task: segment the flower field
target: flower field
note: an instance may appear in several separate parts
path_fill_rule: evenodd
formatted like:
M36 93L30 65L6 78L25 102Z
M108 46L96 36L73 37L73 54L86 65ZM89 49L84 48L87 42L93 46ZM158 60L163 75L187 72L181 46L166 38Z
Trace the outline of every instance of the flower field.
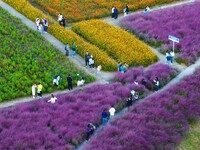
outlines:
M85 1L71 0L70 1L64 0L42 0L44 1L38 0L29 0L32 2L37 4L43 8L46 11L52 15L57 17L57 16L60 12L63 13L68 22L76 21L94 18L98 18L108 16L111 14L111 10L112 6L116 6L119 10L121 13L124 8L126 4L129 4L130 10L135 10L139 9L144 8L147 6L160 5L158 4L169 3L177 0L134 0L136 1L130 0L123 1L119 0L108 0L110 1L102 0L90 0L86 2Z
M112 59L104 52L95 46L88 43L83 39L81 38L76 34L70 30L66 29L61 26L50 17L44 14L43 13L43 12L36 8L31 5L28 1L24 0L14 0L16 1L10 0L3 0L7 3L13 7L18 11L23 14L31 20L35 22L35 20L38 16L41 18L46 18L48 19L50 23L50 28L49 26L48 32L54 36L58 39L65 44L68 43L69 43L71 46L73 42L75 42L77 46L77 53L84 57L84 56L87 51L91 54L92 54L95 59L95 65L97 65L101 64L102 66L102 70L109 71L116 71L117 69L117 62Z
M199 82L200 78L200 69L198 69L195 74L188 76L182 81L174 85L168 89L162 92L149 97L145 99L143 103L138 103L137 105L132 107L130 112L128 112L121 117L115 119L108 125L97 135L91 139L89 144L85 146L85 150L99 150L106 149L113 150L120 149L132 150L132 148L137 149L174 149L176 145L180 143L181 138L188 132L188 128L189 124L193 122L200 117L200 105L199 101L200 93L200 86Z
M107 52L109 56L116 60L120 62L125 62L131 66L138 66L140 65L147 66L151 64L156 62L158 59L156 55L152 52L148 46L143 43L136 38L131 34L121 29L109 24L99 20L89 20L91 21L86 21L77 23L73 25L72 30L86 39L92 43L96 45L101 49L102 49Z
M154 90L154 81L157 76L158 78L160 83L160 87L162 87L165 85L173 78L178 74L178 70L177 72L174 68L172 68L168 65L160 63L157 63L150 66L149 66L148 70L144 70L144 68L142 67L135 67L131 68L126 72L124 74L120 73L121 72L116 73L115 77L115 81L120 82L127 85L134 85L134 81L136 81L140 84L142 83L142 79L144 79L146 82L146 88L150 90Z
M109 109L113 104L117 111L119 111L126 106L126 100L130 94L131 90L136 90L141 93L145 96L147 95L145 87L141 85L135 86L131 85L131 83L124 85L118 82L109 84L105 85L98 85L86 86L81 89L75 91L71 93L66 94L62 94L56 95L58 99L55 104L46 103L49 98L43 99L16 105L18 106L2 109L0 109L0 149L8 149L6 148L15 149L22 149L26 148L35 149L63 149L64 147L68 149L73 149L79 145L86 138L85 129L88 123L91 122L97 126L101 123L101 112L105 109ZM151 72L157 72L157 76L159 75L161 70L154 67L150 67L149 70ZM136 74L139 76L141 74ZM11 135L13 136L6 136Z
M176 58L177 62L181 63L185 63L187 65L194 63L200 55L200 46L199 42L200 38L199 30L200 22L195 18L200 18L200 2L197 1L190 4L175 7L152 12L148 14L138 14L127 17L122 21L122 25L129 30L133 31L141 38L145 41L151 44L156 45L162 45L161 50L165 52L166 49L172 49L172 43L168 39L168 34L179 38L181 43L175 45L175 51L177 54Z
M92 77L86 76L85 73L75 68L69 61L66 57L62 55L50 44L42 38L39 34L29 29L24 25L20 21L20 20L15 18L10 15L4 10L0 7L0 44L1 42L0 51L0 68L1 66L0 75L0 101L4 100L11 99L22 96L26 96L31 94L31 86L35 83L41 82L44 87L43 92L52 92L53 88L52 82L55 75L60 74L63 79L57 89L65 89L67 86L67 76L69 72L74 76L78 73L86 77L87 82L93 81L95 79ZM73 84L77 84L77 79L75 79Z

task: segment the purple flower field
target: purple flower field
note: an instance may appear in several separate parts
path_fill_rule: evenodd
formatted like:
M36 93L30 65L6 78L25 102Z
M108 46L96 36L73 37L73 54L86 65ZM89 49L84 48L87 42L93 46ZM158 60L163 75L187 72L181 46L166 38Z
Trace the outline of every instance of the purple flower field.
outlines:
M123 74L119 72L115 74L115 80L124 84L134 84L134 81L138 81L141 86L142 80L143 79L145 79L146 83L146 88L150 89L148 90L153 90L154 86L154 84L153 79L154 81L157 76L158 78L160 83L160 87L162 87L165 85L173 78L178 74L178 70L177 72L174 68L172 68L168 65L161 63L157 63L150 66L149 67L145 72L144 67L136 67L130 68L127 72Z
M178 83L167 90L160 93L154 95L145 99L143 103L138 103L137 105L132 107L130 112L125 113L122 117L114 119L109 125L104 128L102 132L93 137L88 145L86 145L85 150L102 150L106 149L113 150L119 150L124 149L128 150L137 149L143 150L150 149L165 149L169 150L174 149L176 145L180 143L181 138L187 133L189 124L200 118L200 69L193 75L187 76L184 80Z
M153 65L146 71L140 68L132 68L126 73L121 76L128 74L132 76L134 71L135 76L130 80L125 78L126 84L124 85L118 82L105 85L100 85L86 86L71 93L56 95L58 99L55 104L47 103L48 98L46 98L26 103L19 104L14 107L4 108L6 109L0 109L0 149L57 149L55 150L64 149L73 149L83 141L86 137L85 131L88 123L91 122L97 126L101 125L101 114L104 109L109 109L113 104L117 111L118 111L126 106L126 100L130 94L130 91L134 89L141 93L147 94L144 86L140 84L136 86L133 82L135 78L138 79L140 75L147 78L157 76L162 80L167 76L159 74L163 73L167 75L168 78L173 72L167 65L161 64ZM134 70L139 70L138 73Z
M0 110L0 149L51 149L62 150L66 148L71 149L85 139L85 129L88 123L91 122L94 124L99 125L101 121L101 112L105 109L109 109L114 104L118 111L125 103L124 99L129 96L130 90L124 87L121 83L114 83L107 85L95 85L91 87L85 87L82 91L78 91L65 95L57 95L58 100L55 104L47 103L47 99L34 101L28 103L20 104L15 107L8 108Z
M156 43L163 42L161 49L163 52L167 49L172 49L172 42L168 40L168 34L179 38L181 43L175 43L175 52L179 54L177 54L177 62L182 62L188 65L196 61L200 54L200 30L199 25L200 27L200 22L198 18L200 18L200 2L193 2L195 3L165 9L161 10L154 11L147 14L142 13L133 15L127 17L122 20L122 26L129 30L134 32L141 38L145 41L149 43Z

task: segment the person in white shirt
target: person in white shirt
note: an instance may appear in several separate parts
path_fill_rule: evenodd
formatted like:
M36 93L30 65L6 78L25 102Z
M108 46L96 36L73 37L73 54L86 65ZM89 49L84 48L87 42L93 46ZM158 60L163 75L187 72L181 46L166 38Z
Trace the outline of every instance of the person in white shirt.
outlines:
M159 89L159 81L157 76L156 79L154 80L155 88L156 93Z
M53 81L53 85L58 86L59 84L59 82L60 78L61 80L60 75L58 75L54 77Z
M115 7L113 6L111 11L112 15L111 17L114 18L114 11Z
M91 56L89 59L89 63L90 69L93 68L94 70L94 59L92 55Z
M52 104L56 102L57 98L52 94L51 93L51 99L47 101L51 103L52 103Z
M135 86L136 85L139 85L138 81L134 81Z
M111 106L110 110L109 108L110 118L110 119L113 118L116 110L115 110L114 106Z
M37 16L36 21L37 30L39 30L40 18L38 17Z
M78 79L77 86L83 86L85 82L84 78L82 77L83 78L79 81Z
M98 65L97 68L97 74L100 74L102 68L101 65Z
M35 98L36 90L37 85L35 84L33 84L32 87L32 94L33 98Z
M60 25L61 25L63 17L64 16L60 13L59 15L58 13L58 21Z

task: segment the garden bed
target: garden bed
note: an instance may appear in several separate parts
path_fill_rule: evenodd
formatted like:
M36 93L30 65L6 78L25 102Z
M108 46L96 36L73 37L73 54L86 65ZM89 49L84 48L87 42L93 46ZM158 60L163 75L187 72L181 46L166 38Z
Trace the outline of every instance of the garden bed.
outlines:
M85 76L87 83L95 80L94 78L86 75L83 71L79 70L63 55L49 43L43 39L43 37L38 33L28 28L18 19L8 14L8 12L0 8L0 18L1 16L0 25L0 41L1 45L0 52L0 68L1 66L0 75L0 101L11 99L18 97L24 96L31 95L31 86L35 83L41 82L44 87L43 92L51 92L55 89L52 82L54 77L59 74L62 78L59 85L56 89L62 90L67 88L67 76L70 72L73 78L78 72L81 76ZM74 78L73 84L76 85L78 79Z
M122 26L131 31L132 31L143 40L153 46L161 47L160 49L164 54L168 50L172 49L172 41L168 41L168 35L174 36L180 39L180 44L175 43L176 62L183 63L189 65L195 62L200 55L200 46L199 42L200 36L199 34L200 30L199 28L200 24L197 18L200 18L200 2L194 2L192 3L174 7L150 12L147 14L142 13L133 15L127 17L122 20Z
M133 66L147 66L154 63L158 60L157 56L153 53L147 45L140 41L131 34L119 28L99 20L89 20L91 21L86 21L77 23L73 25L72 30L86 39L106 52L111 57L117 61L122 63L126 62L128 65Z

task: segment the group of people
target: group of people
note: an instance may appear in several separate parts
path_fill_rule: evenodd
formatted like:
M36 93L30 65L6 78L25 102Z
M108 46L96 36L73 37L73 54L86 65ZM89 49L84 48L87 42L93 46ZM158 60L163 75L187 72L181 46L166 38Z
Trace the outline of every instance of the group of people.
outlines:
M139 99L139 93L137 91L133 90L132 90L130 95L127 100L127 103L128 111L129 109L133 102L134 102Z
M111 12L112 10L112 14L111 17L115 19L119 18L118 17L118 9L117 8L113 6Z
M118 71L122 73L125 73L128 69L129 66L126 62L122 65L119 61L118 66Z
M36 90L37 88L37 92L38 98L42 98L42 91L43 87L41 83L36 84L35 82L32 86L32 94L33 98L36 98Z
M90 123L87 125L86 132L86 140L88 141L90 137L94 132L96 130L96 126L94 124Z
M65 27L66 25L66 21L63 15L62 14L61 12L59 15L58 13L58 21L61 26Z
M36 19L36 25L38 31L40 31L38 32L42 34L43 32L46 33L47 33L48 27L49 27L49 23L47 19L43 18L41 22L41 20L38 16Z
M102 117L102 124L104 125L108 122L108 118L110 118L110 119L114 117L116 111L113 105L112 105L110 109L109 108L108 112L107 112L105 108L101 115ZM108 113L109 112L109 115Z
M172 64L174 59L175 53L172 51L168 51L167 49L166 56L166 63L170 65L171 64Z
M73 41L71 48L73 52L72 56L71 54L72 57L76 56L77 51L77 47L75 43ZM70 47L68 43L65 45L66 56L69 56Z

